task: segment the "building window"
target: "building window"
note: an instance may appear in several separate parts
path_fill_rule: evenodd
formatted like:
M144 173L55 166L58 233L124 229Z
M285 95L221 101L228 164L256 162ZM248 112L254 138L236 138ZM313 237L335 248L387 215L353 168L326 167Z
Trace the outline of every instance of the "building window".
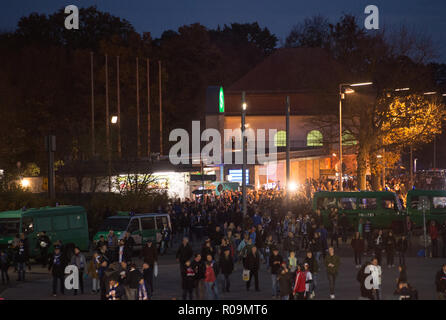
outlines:
M286 131L281 130L276 133L274 137L274 143L276 147L286 147Z
M321 132L317 130L311 130L307 135L307 146L310 147L319 147L323 146L323 136Z
M358 142L355 138L354 136L350 131L346 130L343 133L343 138L342 136L343 144L343 145L348 146L353 146L358 144Z

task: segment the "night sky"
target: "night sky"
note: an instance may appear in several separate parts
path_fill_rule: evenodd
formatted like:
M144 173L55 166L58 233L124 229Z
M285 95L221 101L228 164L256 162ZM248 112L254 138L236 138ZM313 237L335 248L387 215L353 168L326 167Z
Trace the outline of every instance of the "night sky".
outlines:
M234 22L251 22L258 21L262 27L268 27L281 41L285 39L292 26L307 17L319 14L328 17L331 21L335 21L344 13L350 13L361 18L365 17L364 8L370 4L378 5L380 12L380 27L399 25L403 24L422 33L430 34L437 48L439 62L446 62L446 0L440 0L293 0L145 0L103 0L93 1L57 0L16 0L12 1L2 1L0 16L0 31L11 31L15 29L18 19L33 12L46 13L51 13L62 7L72 4L82 7L96 5L98 9L126 19L135 27L138 32L147 31L151 32L153 37L159 37L163 31L170 29L176 30L181 25L198 22L210 28Z

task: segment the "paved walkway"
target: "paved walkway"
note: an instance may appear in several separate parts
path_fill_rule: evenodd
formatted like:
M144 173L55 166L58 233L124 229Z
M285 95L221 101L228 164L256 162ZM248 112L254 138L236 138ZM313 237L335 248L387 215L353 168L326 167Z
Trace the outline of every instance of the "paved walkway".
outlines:
M90 294L91 280L86 279L86 294L75 296L68 290L66 295L54 297L51 294L51 278L47 271L39 266L33 266L32 272L25 283L14 282L0 293L0 297L7 299L30 299L37 300L44 299L57 300L76 299L97 300L100 296ZM436 272L440 269L441 264L446 263L446 259L439 258L431 259L417 257L413 255L406 259L409 283L418 290L420 299L436 299L435 286L434 281ZM172 253L160 258L159 267L159 274L155 282L155 293L153 299L162 299L166 300L175 299L181 299L181 281L179 267L175 260L174 254ZM342 245L337 252L341 257L341 264L336 286L336 299L349 300L357 300L359 295L359 284L356 279L357 270L354 265L350 250L347 245ZM242 269L239 264L231 277L231 292L220 296L222 299L247 300L268 300L272 298L271 287L271 277L264 264L259 275L261 292L256 292L252 289L248 294L242 278ZM398 274L397 268L391 268L383 267L383 298L387 300L394 299L393 292L395 288ZM318 274L316 294L316 300L325 300L329 298L328 283L324 266ZM10 272L11 277L15 279L17 274Z

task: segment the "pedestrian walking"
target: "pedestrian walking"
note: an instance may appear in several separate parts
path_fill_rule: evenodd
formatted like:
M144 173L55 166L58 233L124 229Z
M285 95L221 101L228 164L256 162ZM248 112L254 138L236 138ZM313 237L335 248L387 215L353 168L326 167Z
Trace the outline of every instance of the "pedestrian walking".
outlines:
M60 293L64 295L64 273L67 263L65 255L63 255L59 246L54 246L54 254L50 257L49 262L48 270L52 275L52 288L53 296L57 296L57 287L58 281L60 286Z
M260 291L259 284L259 277L258 273L260 268L260 259L258 251L257 253L257 249L255 246L251 248L251 252L247 254L246 261L246 269L249 270L249 279L246 283L246 288L248 292L250 289L251 281L253 277L254 279L255 285L255 289L256 291Z
M84 277L83 277L86 265L86 261L85 257L80 251L79 247L75 247L74 252L74 254L71 259L71 265L75 265L78 269L78 280L80 288L81 294L85 293L84 292L84 283L83 281ZM74 289L74 295L77 295L78 291L77 289Z
M182 273L182 288L183 290L182 299L186 301L189 296L189 300L193 300L193 295L195 280L195 272L192 266L191 265L191 261L187 260L183 268Z
M328 250L328 254L325 259L325 265L327 273L328 281L329 281L330 299L335 299L335 287L336 279L338 274L340 263L340 258L336 255L335 254L334 249L335 248L331 247Z
M364 252L365 247L365 243L364 239L361 238L361 236L360 232L356 232L354 237L351 241L351 247L353 248L354 256L354 261L357 269L361 267L361 263L362 255Z

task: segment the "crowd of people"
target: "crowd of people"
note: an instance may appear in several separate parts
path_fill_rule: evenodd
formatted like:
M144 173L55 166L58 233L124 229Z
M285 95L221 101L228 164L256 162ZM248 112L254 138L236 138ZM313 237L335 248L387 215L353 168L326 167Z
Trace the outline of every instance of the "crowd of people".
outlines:
M259 281L259 271L264 267L271 275L270 290L273 299L315 299L323 270L329 286L329 298L335 299L337 278L340 270L341 259L336 253L340 244L351 245L359 283L361 297L365 299L381 299L381 276L386 262L388 268L394 268L397 255L400 274L395 292L401 299L417 299L418 293L409 284L407 278L406 252L411 245L411 221L407 220L407 232L400 235L375 228L369 219L361 220L358 225L352 226L346 216L334 209L324 218L319 210L313 211L306 201L293 199L291 205L281 190L248 191L247 198L247 215L243 214L240 193L229 191L216 196L183 201L175 201L158 211L170 214L171 226L164 227L161 237L143 244L138 257L134 255L135 241L127 231L120 239L112 230L96 242L92 257L88 259L72 244L64 244L59 241L52 243L45 233L41 234L38 242L42 267L47 267L53 278L53 295L57 294L59 283L61 295L65 293L63 282L65 266L72 264L78 267L80 293L84 294L84 277L91 278L92 293L105 300L150 300L154 294L154 278L158 273L158 259L160 255L174 252L179 265L179 271L183 299L219 299L232 290L231 282L234 272L245 281L246 290L264 290L265 283ZM12 264L17 271L18 281L24 280L26 267L30 268L26 236L22 234L15 239L9 252L3 250L0 256L2 280L8 281L8 266ZM446 269L444 265L436 276L436 287L439 299L446 299ZM441 237L446 240L446 224L439 226L432 225L428 232L434 244ZM54 247L53 254L47 254L50 245ZM371 279L372 286L367 285L365 279ZM438 256L438 249L433 256ZM386 259L384 264L383 253Z
M219 295L230 290L230 275L239 264L248 292L253 281L255 290L260 290L258 273L262 264L265 264L272 276L272 298L295 299L310 299L315 297L318 277L319 266L324 264L330 289L330 298L335 299L335 285L341 259L334 253L335 247L339 249L339 240L346 243L353 232L351 243L359 280L366 269L373 275L374 283L380 284L381 265L385 264L382 256L385 255L388 268L394 268L396 254L399 261L399 269L406 270L406 253L411 244L411 220L407 219L407 233L397 236L390 231L386 232L374 227L369 219L362 220L355 226L350 225L345 214L339 214L335 208L328 216L328 231L324 226L320 212L302 208L298 214L288 211L283 193L276 191L253 192L248 195L247 216L242 215L237 193L227 193L217 199L202 203L196 202L176 203L169 207L168 211L173 219L173 239L183 236L183 241L176 254L180 267L182 278L183 298L194 297L199 300L206 294L206 299L217 299ZM437 230L434 224L429 232L432 241L442 231L442 237L446 240L446 223ZM380 289L373 288L366 292L361 291L361 296L365 298L381 299ZM395 293L414 289L402 278ZM204 243L201 250L192 250L190 239ZM369 260L362 264L363 255L372 255L373 259ZM411 298L418 297L415 291ZM203 233L207 234L203 242Z

